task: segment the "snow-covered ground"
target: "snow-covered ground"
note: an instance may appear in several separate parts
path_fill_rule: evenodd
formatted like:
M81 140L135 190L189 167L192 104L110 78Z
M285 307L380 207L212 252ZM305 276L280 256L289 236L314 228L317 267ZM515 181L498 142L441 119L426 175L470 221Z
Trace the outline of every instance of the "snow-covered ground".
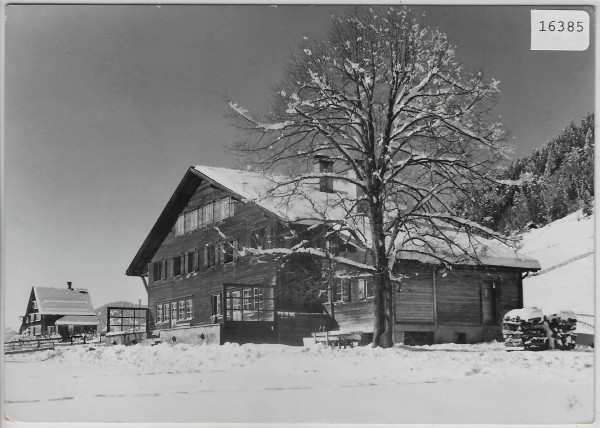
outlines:
M408 423L473 423L566 424L590 422L593 418L594 353L588 348L571 351L507 352L501 343L473 345L437 345L429 347L396 347L388 350L365 348L341 349L320 348L310 349L277 345L254 345L194 346L186 344L149 346L75 346L29 354L5 356L5 412L10 419L21 421L102 422L199 422ZM548 313L565 310L594 315L594 219L575 213L545 227L528 232L523 239L523 253L538 258L542 267L542 273L524 280L524 301L526 306L536 306Z
M542 269L538 275L530 276L524 280L524 306L536 306L541 309L547 314L563 310L570 310L578 314L594 315L594 216L585 217L578 211L539 229L531 230L523 236L521 253L537 258L541 265Z
M440 345L412 348L401 346L386 350L367 347L343 349L321 347L313 349L280 345L227 345L221 346L179 345L90 347L86 346L64 348L37 353L6 356L6 412L10 419L24 421L183 422L302 422L381 423L580 423L593 420L593 353L586 350L531 352L507 352L501 343L474 345Z

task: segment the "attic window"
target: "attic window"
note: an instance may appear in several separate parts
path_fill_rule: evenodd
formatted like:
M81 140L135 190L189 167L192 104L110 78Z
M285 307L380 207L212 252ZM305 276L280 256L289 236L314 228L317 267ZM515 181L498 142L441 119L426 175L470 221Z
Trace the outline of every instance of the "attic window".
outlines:
M221 199L211 202L203 206L199 207L180 215L175 226L175 234L179 236L207 226L211 226L214 222L218 222L233 216L235 211L235 200L229 196Z
M179 216L175 228L175 234L178 235L183 235L185 231L185 221L184 216Z

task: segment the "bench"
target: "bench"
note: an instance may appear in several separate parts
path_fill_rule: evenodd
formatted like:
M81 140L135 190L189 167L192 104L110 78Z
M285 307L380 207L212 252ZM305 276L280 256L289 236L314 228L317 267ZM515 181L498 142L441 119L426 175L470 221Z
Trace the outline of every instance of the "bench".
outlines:
M356 342L357 345L362 337L362 333L358 332L351 332L345 333L333 331L327 331L323 332L314 332L313 334L314 344L322 343L328 346L337 346L338 348L350 346L352 348Z

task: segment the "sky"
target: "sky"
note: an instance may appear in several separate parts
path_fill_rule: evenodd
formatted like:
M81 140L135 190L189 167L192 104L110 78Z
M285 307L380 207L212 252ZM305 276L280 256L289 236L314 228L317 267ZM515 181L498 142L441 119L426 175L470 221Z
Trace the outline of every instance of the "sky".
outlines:
M125 276L126 269L190 164L234 167L238 161L224 146L242 137L232 123L226 97L230 97L253 111L267 107L273 87L283 79L283 68L303 36L324 37L333 14L343 14L348 6L323 6L95 5L10 5L6 11L4 164L5 208L5 325L18 328L32 286L66 287L66 281L89 290L95 307L118 300L146 303L142 280ZM426 24L443 30L457 46L457 54L468 69L482 69L486 75L500 81L500 99L494 111L514 137L515 156L526 155L558 134L571 120L578 121L594 107L594 40L585 52L530 51L530 7L414 6Z

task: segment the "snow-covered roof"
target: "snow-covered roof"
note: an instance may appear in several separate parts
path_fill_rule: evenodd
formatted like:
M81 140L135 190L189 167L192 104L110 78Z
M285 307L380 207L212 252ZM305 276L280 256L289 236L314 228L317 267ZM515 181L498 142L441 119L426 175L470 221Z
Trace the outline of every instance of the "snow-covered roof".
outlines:
M76 325L81 326L98 325L99 323L96 316L88 315L67 315L62 317L55 322L55 325Z
M66 288L60 289L45 287L33 287L39 313L49 315L95 315L94 309L91 300L90 296L86 290L78 289L70 289Z
M348 219L347 214L356 201L356 195L352 185L348 182L334 180L332 193L320 192L318 178L296 182L292 178L282 175L271 175L258 172L201 165L195 165L188 170L125 273L130 276L141 275L146 271L147 265L166 237L202 180L207 180L246 203L254 203L269 213L285 222L309 225L319 222L332 222L343 220L348 223L357 222L356 218ZM514 267L529 270L541 269L536 259L518 254L511 248L496 241L478 238L479 263L488 265ZM452 246L444 249L442 244L439 248L440 253L447 251L445 261L458 264L476 264L477 262ZM418 253L418 248L403 246L398 258L417 260L427 263L440 263L438 258ZM468 239L467 235L456 234L455 242ZM356 225L364 228L366 224Z
M425 263L436 263L441 260L427 253L433 249L436 256L442 258L446 262L465 265L484 264L482 265L509 267L531 270L539 270L541 267L538 260L520 253L514 248L500 241L456 231L447 231L445 239L424 235L420 235L417 240L401 243L407 236L400 235L397 240L397 247L401 249L397 255L397 259L410 260L415 260ZM464 250L476 255L477 259L467 254Z
M301 183L290 183L291 178L283 175L271 175L257 172L198 165L193 168L201 174L237 195L245 202L253 202L284 220L293 222L307 219L322 220L340 220L344 218L344 211L342 207L346 193L334 187L337 192L331 193L319 192L318 187L318 180L306 180Z

